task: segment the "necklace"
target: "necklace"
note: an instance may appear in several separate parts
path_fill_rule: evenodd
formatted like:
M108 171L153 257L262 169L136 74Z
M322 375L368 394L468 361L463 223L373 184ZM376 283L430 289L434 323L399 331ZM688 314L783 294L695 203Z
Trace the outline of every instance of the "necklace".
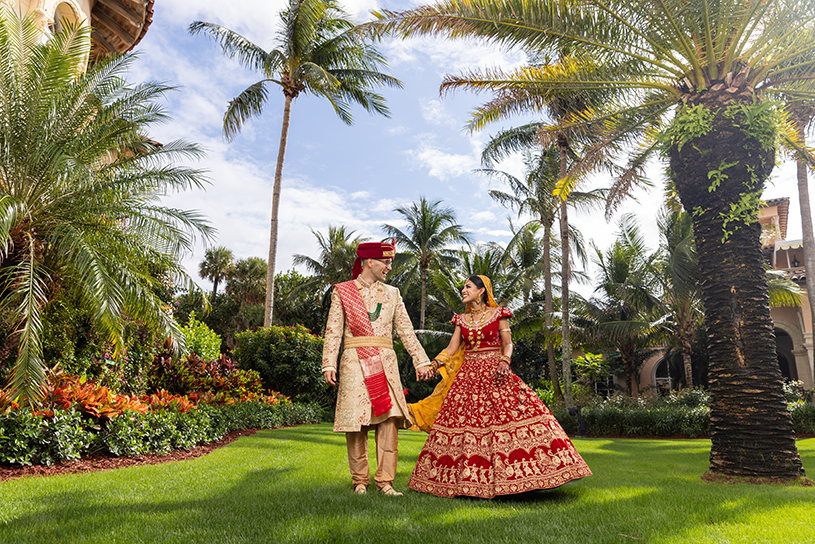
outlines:
M382 307L382 303L378 301L376 308L374 312L367 312L370 322L374 322L379 318Z
M482 316L477 322L473 316L475 312L471 312L470 319L473 326L469 331L469 344L473 347L473 351L478 351L483 338L483 334L481 329L482 325L486 319L486 306L482 311Z
M374 283L375 284L370 285L359 277L357 280L363 287L367 289L368 296L370 296L370 291L375 289L376 292L375 296L377 300L377 304L373 312L367 310L367 300L366 303L366 312L371 322L375 322L380 316L383 304L382 303L382 289ZM368 297L363 297L364 299Z

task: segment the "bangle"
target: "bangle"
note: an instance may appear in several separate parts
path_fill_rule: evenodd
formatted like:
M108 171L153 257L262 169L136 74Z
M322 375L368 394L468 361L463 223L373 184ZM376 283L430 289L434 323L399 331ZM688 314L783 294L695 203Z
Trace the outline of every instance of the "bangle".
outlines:
M511 329L509 328L502 328L504 329L499 329L499 332L511 332Z
M511 357L507 355L502 355L500 358L502 362L506 362L509 365L511 361Z

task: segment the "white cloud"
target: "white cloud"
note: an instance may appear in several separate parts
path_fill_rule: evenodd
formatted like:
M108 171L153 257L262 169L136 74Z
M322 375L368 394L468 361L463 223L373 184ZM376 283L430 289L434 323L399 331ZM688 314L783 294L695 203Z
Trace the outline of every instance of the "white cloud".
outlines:
M458 120L450 113L448 107L439 100L430 100L428 101L420 99L420 107L424 120L430 124L435 125L444 125L455 129L460 127L463 123Z
M496 215L490 211L482 211L474 214L469 217L469 220L478 223L486 221L496 221Z
M471 172L473 169L478 167L478 162L473 156L450 153L445 152L437 148L430 145L423 145L417 150L408 151L409 155L413 156L421 166L427 169L430 176L437 178L443 181Z

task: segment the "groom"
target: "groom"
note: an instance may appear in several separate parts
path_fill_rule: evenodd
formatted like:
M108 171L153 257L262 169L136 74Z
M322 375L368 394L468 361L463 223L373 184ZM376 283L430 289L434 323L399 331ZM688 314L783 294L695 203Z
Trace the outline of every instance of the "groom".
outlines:
M370 481L368 458L368 430L375 429L377 469L374 478L378 492L392 496L402 496L393 487L397 462L398 429L408 414L392 341L394 329L412 358L418 379L431 379L434 374L429 360L415 334L398 289L384 283L387 274L391 269L395 248L393 243L362 243L357 248L352 280L334 285L325 336L322 369L327 384L337 384L337 360L342 346L343 350L339 362L339 386L334 427L334 432L345 432L349 464L354 491L359 494L365 494Z

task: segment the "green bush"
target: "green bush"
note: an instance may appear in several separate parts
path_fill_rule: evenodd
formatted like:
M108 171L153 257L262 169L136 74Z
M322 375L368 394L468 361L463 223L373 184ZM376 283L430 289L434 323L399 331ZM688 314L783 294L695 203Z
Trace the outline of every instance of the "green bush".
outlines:
M668 437L679 436L696 437L709 435L709 412L707 407L690 408L683 406L670 406L666 405L649 407L628 408L611 405L583 407L581 414L586 424L588 436L655 436ZM576 433L578 429L577 419L565 410L561 409L552 412L568 433Z
M196 319L194 311L189 317L187 324L181 328L186 340L186 346L189 353L194 354L204 360L209 361L217 359L220 354L221 342L220 336L204 323Z
M103 451L118 456L136 456L150 453L164 454L177 449L190 449L194 446L219 440L231 431L248 428L271 428L298 424L319 422L323 414L319 405L286 403L272 405L254 402L245 402L221 406L201 405L198 409L185 412L163 411L146 413L128 412L110 420L100 429L73 410L34 414L23 409L0 415L0 462L21 465L43 464L50 465L61 462L76 460L90 451Z
M55 410L51 417L36 415L26 410L19 410L0 415L0 463L7 463L25 465L39 464L52 465L60 462L78 460L96 442L94 434L85 428L83 420L79 413L72 410L67 411Z
M798 434L815 434L815 404L810 403L806 403L802 401L795 401L788 405L792 418L794 431Z
M302 324L293 326L274 326L253 331L243 331L236 336L236 346L232 354L240 368L259 371L265 387L284 394L299 402L321 402L327 405L327 395L328 387L323 380L321 370L323 339L313 335Z
M118 456L131 456L149 453L163 454L175 449L189 449L193 446L218 440L231 431L250 428L271 428L304 423L316 423L322 419L322 411L317 404L283 404L271 405L253 402L244 402L221 406L201 405L198 409L186 412L130 413L116 418L109 423L103 432L102 441L107 451Z

